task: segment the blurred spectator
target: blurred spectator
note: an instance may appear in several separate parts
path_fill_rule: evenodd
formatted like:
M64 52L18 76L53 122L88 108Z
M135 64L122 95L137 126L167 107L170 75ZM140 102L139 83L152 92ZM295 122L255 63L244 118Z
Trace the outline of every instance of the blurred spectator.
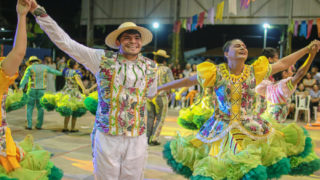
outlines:
M313 114L317 112L314 112L314 108L312 107L317 107L318 110L320 99L320 92L319 87L316 83L310 91L311 100L310 101L310 105L311 117L315 117L314 116Z
M308 90L312 89L313 85L317 84L316 83L316 80L312 77L311 73L308 72L306 75L304 81L303 79L303 84L307 90Z
M56 88L55 83L56 76L54 74L50 73L48 73L47 76L47 87L46 91L55 92L56 92ZM53 69L56 69L56 65L53 61L51 56L45 56L44 58L44 62L45 64Z
M309 91L306 90L304 85L302 84L304 83L300 83L298 86L298 87L295 93L297 94L295 95L300 95L305 96L309 95Z
M320 75L319 68L317 67L312 67L311 70L311 75L312 75L314 79L316 79L318 84L320 84Z
M191 66L192 65L188 63L183 71L184 78L185 77L190 77L190 73L192 72Z
M179 64L178 64L172 68L172 72L175 79L179 79L179 74L182 73L181 65Z
M57 64L57 68L60 72L64 72L63 71L66 67L67 66L66 62L66 58L67 57L63 56L62 57L58 59L60 60L56 62ZM56 77L56 91L59 91L64 87L65 83L65 78L63 76L60 76Z

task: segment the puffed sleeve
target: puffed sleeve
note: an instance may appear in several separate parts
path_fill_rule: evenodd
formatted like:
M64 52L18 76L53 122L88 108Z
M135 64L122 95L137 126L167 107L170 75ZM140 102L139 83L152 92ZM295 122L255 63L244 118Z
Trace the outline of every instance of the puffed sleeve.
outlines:
M263 80L269 77L271 73L272 69L270 64L269 63L268 59L264 56L261 56L252 64L254 71L256 82L257 86Z
M202 87L207 88L205 87L210 87L214 86L214 85L216 81L216 72L217 74L216 65L213 63L207 62L203 62L197 66L197 77L198 81L201 85Z
M0 75L2 80L3 78L2 83L6 84L5 83L9 86L9 85L13 84L14 80L18 77L18 73L16 72L14 75L10 76L5 73L2 68L2 62L4 61L0 61Z

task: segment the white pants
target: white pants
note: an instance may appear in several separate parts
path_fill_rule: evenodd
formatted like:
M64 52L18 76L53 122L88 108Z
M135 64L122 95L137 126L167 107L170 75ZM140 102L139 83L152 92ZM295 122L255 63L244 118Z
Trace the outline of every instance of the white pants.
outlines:
M136 137L118 136L113 136L105 134L97 130L94 140L93 154L94 174L96 180L143 180L143 172L145 164L147 157L147 139L145 134Z

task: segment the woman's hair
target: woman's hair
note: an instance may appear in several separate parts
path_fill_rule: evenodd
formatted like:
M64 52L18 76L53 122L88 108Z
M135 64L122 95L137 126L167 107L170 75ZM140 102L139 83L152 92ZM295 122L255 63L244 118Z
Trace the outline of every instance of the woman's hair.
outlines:
M231 45L234 40L238 40L243 41L240 39L231 39L233 40L229 40L226 42L225 43L223 46L222 51L223 49L223 53L230 51L229 50L230 45ZM227 62L227 59L224 55L224 62Z
M73 68L76 63L77 62L71 59L70 58L67 62L67 64L68 68L73 69Z
M167 58L163 57L164 56L155 55L154 59L157 63L161 64L166 61L167 61Z
M222 50L223 48L223 52L228 52L229 50L230 45L231 45L234 40L238 40L243 41L240 39L233 39L231 40L227 40L229 41L225 42L225 45L224 43Z
M263 49L262 54L262 55L267 57L268 58L274 58L277 53L278 53L276 49L275 48L267 47Z

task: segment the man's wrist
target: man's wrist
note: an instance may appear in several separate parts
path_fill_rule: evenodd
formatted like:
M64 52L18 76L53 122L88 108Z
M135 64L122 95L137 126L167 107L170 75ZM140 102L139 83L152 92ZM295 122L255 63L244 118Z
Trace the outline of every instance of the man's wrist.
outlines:
M47 15L46 11L42 6L38 5L37 6L33 12L30 12L34 15L32 16L39 17L43 17L47 16Z

